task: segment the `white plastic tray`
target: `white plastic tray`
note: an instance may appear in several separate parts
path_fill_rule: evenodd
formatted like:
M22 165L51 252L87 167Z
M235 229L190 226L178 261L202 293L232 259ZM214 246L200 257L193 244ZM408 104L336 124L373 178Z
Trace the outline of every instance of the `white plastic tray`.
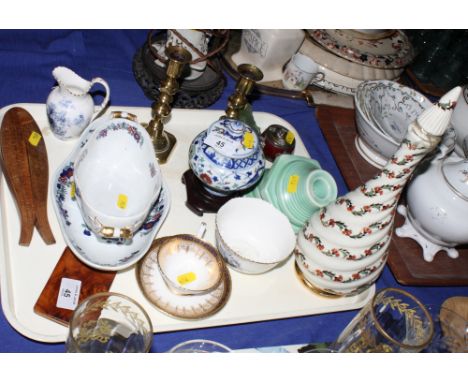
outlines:
M355 297L328 299L314 294L301 283L294 271L294 260L292 256L283 266L262 275L245 275L231 270L232 282L232 292L227 304L217 313L209 318L193 321L174 319L160 312L147 301L139 288L134 267L118 273L111 288L112 291L120 292L132 297L141 303L150 315L155 332L162 332L293 317L361 308L375 293L375 286ZM51 193L49 189L48 215L57 243L50 246L45 245L36 230L29 248L18 245L20 226L17 208L5 180L0 174L0 260L1 304L6 317L12 326L23 335L35 340L45 342L64 342L68 328L33 313L33 307L65 247L59 226L51 204ZM171 120L165 127L177 137L178 142L167 164L161 166L163 174L169 185L172 198L171 210L157 237L183 233L196 233L202 220L208 224L208 230L205 239L214 244L214 214L206 214L202 217L197 216L185 206L186 196L185 186L181 183L181 176L188 167L188 148L193 138L224 113L218 110L189 110L177 109L172 112ZM14 106L22 107L29 111L38 124L44 136L49 158L49 175L54 172L74 146L76 141L62 142L54 137L48 126L44 104L17 104L0 109L0 124L6 110ZM272 124L281 124L296 133L296 155L309 156L295 129L286 121L270 113L253 113L257 123L263 129ZM150 121L150 108L122 107L112 107L107 112L118 110L126 111L137 115L140 122Z

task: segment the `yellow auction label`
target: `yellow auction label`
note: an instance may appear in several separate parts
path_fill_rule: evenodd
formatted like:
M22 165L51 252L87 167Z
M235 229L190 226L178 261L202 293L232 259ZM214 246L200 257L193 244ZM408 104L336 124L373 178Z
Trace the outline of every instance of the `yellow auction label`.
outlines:
M117 206L121 209L125 209L127 207L128 197L124 194L120 194L118 195Z
M179 284L183 285L187 284L196 280L196 274L192 272L188 272L183 274L182 274L177 277L177 282L178 280Z
M250 149L254 147L254 141L255 143L254 136L251 132L246 132L243 137L243 144L246 148Z
M287 188L287 192L290 193L295 193L297 190L298 185L300 177L298 176L300 175L291 175L288 182Z
M76 186L75 182L72 182L71 185L70 192L70 196L73 200L75 198L76 192Z
M31 145L33 146L37 146L39 143L42 137L42 135L38 133L33 131L30 135L28 140Z
M292 131L288 131L288 133L286 135L285 140L288 144L292 144L294 141L295 137L293 132Z

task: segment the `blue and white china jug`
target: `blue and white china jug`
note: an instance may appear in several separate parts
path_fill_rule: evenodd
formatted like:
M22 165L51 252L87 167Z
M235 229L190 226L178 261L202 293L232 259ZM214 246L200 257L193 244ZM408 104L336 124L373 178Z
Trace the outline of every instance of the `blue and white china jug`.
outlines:
M84 129L88 126L92 119L99 114L109 101L110 91L107 82L100 78L95 78L90 81L85 80L69 69L65 67L56 67L52 73L58 84L51 92L48 97L46 104L48 117L51 129L55 136L62 140L66 140L79 137ZM95 106L91 95L88 93L92 86L97 83L101 84L105 90L105 98L99 106Z

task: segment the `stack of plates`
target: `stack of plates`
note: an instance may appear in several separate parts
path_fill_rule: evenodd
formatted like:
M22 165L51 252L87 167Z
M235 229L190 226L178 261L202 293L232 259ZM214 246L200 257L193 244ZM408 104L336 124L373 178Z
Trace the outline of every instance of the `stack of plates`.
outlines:
M313 84L317 86L333 92L351 95L355 94L356 89L363 80L396 80L403 71L405 66L409 64L414 57L414 52L411 44L406 35L400 30L334 30L316 29L318 30L308 30L308 34L299 51L313 59L319 66L319 70L324 74L324 78Z

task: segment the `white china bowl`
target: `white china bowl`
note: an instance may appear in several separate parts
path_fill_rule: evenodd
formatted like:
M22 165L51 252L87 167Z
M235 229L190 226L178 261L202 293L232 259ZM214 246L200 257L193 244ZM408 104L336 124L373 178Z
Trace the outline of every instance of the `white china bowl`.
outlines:
M221 254L230 266L241 273L256 274L267 272L287 259L291 254L294 248L296 239L294 232L286 216L269 203L260 199L250 198L234 198L221 207L216 216L216 243Z
M433 104L424 96L415 90L392 81L374 81L367 83L366 100L365 106L368 114L380 130L388 136L392 137L396 142L400 143L406 135L408 125L412 122L427 108Z
M120 237L122 230L130 231L130 236L139 229L157 198L161 189L162 177L155 155L151 139L145 129L135 121L120 117L120 118L104 118L86 143L78 152L76 157L74 178L76 187L76 195L85 221L89 228L98 235L108 237ZM110 235L103 234L103 227L111 228Z
M177 235L168 239L161 244L157 253L157 259L160 272L170 290L178 294L189 295L202 294L207 293L217 287L221 280L223 275L223 263L221 258L214 247L191 235Z
M416 119L425 109L431 105L430 101L418 92L392 81L381 80L379 81L365 81L358 86L355 96L355 106L356 124L360 139L362 139L370 150L375 150L377 156L382 157L388 160L395 153L406 133L408 125Z

